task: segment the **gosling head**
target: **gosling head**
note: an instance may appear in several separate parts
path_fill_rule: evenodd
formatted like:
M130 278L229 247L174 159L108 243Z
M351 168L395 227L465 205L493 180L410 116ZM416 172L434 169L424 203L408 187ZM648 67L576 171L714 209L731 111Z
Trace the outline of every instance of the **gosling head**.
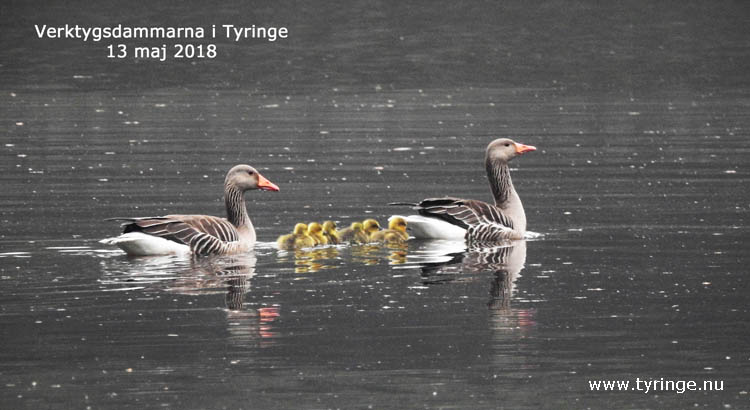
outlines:
M319 235L323 231L322 227L319 223L315 222L311 222L308 226L307 233L309 235L315 235L315 236Z
M302 223L297 223L294 228L294 229L293 233L296 235L302 235L307 233L308 227L306 224Z
M406 232L407 224L404 218L400 217L394 217L389 220L389 229L395 230L403 232Z
M366 219L363 223L363 228L364 230L368 235L372 233L380 230L380 226L378 222L376 220L372 219Z
M325 221L322 226L323 231L328 233L332 232L336 230L336 226L335 222L328 220L330 221Z
M351 229L356 232L365 230L364 229L363 226L363 224L359 222L355 222L350 225L350 229Z

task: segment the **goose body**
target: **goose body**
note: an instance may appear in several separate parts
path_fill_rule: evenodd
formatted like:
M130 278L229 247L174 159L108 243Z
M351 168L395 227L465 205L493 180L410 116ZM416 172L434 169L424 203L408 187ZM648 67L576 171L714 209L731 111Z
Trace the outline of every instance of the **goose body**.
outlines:
M278 187L269 181L249 165L237 165L227 173L224 185L224 195L227 214L227 218L204 215L170 215L155 217L111 218L123 222L124 233L117 237L104 239L100 242L117 246L130 255L137 256L145 256L190 253L199 255L220 254L232 254L246 252L252 249L256 239L255 231L247 212L244 193L249 190L262 190L279 191Z
M489 204L482 201L450 197L438 198L429 198L415 204L398 203L394 205L410 205L420 214L404 217L408 224L412 235L419 239L464 239L476 242L494 242L523 238L526 230L526 218L522 203L512 183L508 161L523 153L536 150L533 146L524 145L507 138L493 140L487 147L485 161L488 179L494 199L494 204Z

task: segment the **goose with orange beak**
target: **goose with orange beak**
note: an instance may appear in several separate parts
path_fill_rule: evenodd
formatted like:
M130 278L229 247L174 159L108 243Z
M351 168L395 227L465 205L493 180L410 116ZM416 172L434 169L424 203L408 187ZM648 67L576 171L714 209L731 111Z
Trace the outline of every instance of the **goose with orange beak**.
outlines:
M526 231L526 217L522 203L512 183L508 162L519 155L536 150L536 147L519 143L507 138L493 140L487 147L485 157L486 172L494 199L494 204L475 200L450 197L425 199L418 203L395 203L390 205L409 205L418 211L418 215L405 216L411 235L418 239L447 239L451 240L464 239L474 242L496 242L508 240L522 239Z
M192 253L197 255L226 254L235 254L250 251L256 242L256 233L247 211L244 193L251 190L279 191L279 187L264 177L254 168L248 165L237 165L230 169L226 175L224 185L224 196L227 218L204 215L170 215L155 217L110 218L121 221L124 231L120 236L101 240L102 243L118 246L128 254L134 256L144 256Z

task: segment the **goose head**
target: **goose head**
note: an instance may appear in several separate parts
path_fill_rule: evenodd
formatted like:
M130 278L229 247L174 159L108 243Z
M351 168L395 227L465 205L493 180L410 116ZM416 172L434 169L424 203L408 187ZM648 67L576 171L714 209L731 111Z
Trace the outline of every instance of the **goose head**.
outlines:
M279 187L264 177L254 168L248 165L241 164L233 167L227 174L225 180L225 185L231 185L236 187L242 191L255 190L255 189L273 191L279 191Z
M491 142L488 146L486 152L486 156L487 160L491 160L493 162L507 162L517 156L530 151L535 151L536 147L515 142L511 139L507 138L500 138Z

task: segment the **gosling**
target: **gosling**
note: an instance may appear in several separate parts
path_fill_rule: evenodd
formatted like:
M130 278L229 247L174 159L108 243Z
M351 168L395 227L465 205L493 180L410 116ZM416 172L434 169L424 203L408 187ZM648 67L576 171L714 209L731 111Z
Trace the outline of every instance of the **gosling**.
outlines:
M282 250L289 250L312 247L316 244L313 238L307 235L308 227L305 223L299 223L295 225L293 234L283 235L277 239L278 248Z

